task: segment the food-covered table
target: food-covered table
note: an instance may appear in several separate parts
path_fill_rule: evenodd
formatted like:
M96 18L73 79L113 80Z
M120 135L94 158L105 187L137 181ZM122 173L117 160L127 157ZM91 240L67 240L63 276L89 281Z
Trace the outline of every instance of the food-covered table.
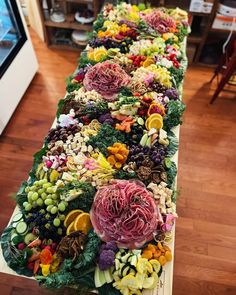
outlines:
M186 66L185 42L188 31L187 16L186 12L179 9L149 9L143 5L136 6L122 3L114 7L109 4L105 6L94 24L94 30L87 47L81 55L77 69L68 79L66 97L58 103L57 118L45 139L43 148L34 155L34 163L29 175L29 179L23 183L16 197L17 206L10 221L1 238L1 250L0 271L10 274L19 275L37 279L40 284L50 288L74 287L83 295L90 290L103 294L172 294L174 240L177 190L176 185L178 150L179 126L185 107L182 101L182 82Z

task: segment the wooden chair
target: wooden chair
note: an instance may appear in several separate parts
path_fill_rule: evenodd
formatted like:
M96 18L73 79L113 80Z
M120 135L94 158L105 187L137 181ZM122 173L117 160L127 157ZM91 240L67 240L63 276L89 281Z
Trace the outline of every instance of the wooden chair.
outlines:
M224 88L226 84L229 80L236 70L236 38L235 34L233 34L225 51L225 52L222 57L219 64L216 68L213 76L210 82L212 82L217 76L217 87L211 99L210 104L211 104L215 101L219 94ZM220 73L223 75L220 80L220 82L218 78Z

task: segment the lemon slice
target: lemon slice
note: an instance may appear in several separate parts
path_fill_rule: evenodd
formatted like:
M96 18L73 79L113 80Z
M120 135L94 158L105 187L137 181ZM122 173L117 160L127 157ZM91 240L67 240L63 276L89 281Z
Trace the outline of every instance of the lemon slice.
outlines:
M91 221L90 219L90 215L87 213L82 213L78 216L77 216L74 222L74 227L75 231L80 231L84 233L85 234L89 233L88 232L92 227Z
M82 213L83 213L83 211L78 209L74 210L73 210L68 213L64 221L64 226L67 227L76 219L76 217Z

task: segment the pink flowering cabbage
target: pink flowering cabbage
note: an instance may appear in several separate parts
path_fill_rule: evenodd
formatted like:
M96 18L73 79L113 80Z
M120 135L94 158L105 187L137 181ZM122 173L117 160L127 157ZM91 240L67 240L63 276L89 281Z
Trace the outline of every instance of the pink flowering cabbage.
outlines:
M161 34L168 33L166 32L171 32L175 31L176 27L176 24L173 18L169 16L163 12L159 10L154 10L150 13L147 13L149 14L143 16L144 21L150 26Z
M94 90L103 96L106 100L110 101L114 100L116 96L120 90L122 86L127 86L130 81L130 77L118 64L107 61L103 61L105 62L98 63L89 69L86 74L83 83L87 91Z

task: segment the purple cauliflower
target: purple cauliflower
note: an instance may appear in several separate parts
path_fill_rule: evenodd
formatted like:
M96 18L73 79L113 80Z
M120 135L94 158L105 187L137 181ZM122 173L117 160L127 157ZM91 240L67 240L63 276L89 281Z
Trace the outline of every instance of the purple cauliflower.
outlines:
M114 252L111 250L102 250L98 258L98 263L100 270L104 271L105 270L109 269L110 267L114 266L115 260L115 252Z
M173 87L168 89L167 89L164 94L165 97L166 95L169 99L176 100L180 97L179 96L178 91L174 88Z
M99 116L98 121L103 124L104 123L111 125L115 124L114 123L114 121L110 114L111 113L105 113L107 114L103 114Z

